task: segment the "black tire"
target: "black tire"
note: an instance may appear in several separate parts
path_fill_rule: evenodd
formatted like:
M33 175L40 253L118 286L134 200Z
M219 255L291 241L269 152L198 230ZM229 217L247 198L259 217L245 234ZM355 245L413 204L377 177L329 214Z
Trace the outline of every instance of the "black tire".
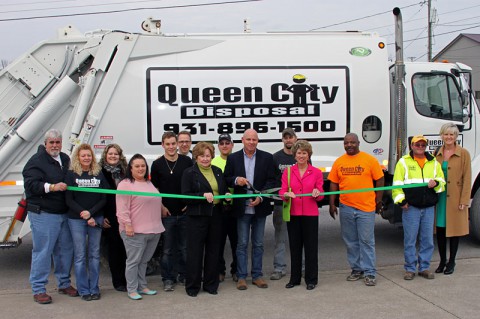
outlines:
M480 242L480 188L475 194L473 198L472 204L469 211L470 219L470 233L476 240Z

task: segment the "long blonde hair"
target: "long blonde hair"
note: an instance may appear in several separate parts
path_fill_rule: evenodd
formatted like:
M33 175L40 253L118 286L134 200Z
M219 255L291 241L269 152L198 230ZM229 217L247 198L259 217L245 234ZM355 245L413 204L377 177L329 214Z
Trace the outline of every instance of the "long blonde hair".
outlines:
M83 172L82 166L81 166L79 158L79 154L81 150L87 150L91 152L92 157L92 161L90 165L89 172L88 170L89 175L97 176L100 172L101 168L98 164L94 153L93 150L89 144L84 143L76 147L71 157L70 171L71 170L80 176Z

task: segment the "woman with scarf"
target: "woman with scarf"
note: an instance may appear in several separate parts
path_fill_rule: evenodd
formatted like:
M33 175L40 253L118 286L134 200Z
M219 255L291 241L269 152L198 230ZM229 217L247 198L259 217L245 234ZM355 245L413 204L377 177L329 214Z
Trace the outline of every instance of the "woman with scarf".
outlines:
M104 209L104 213L103 234L105 242L107 246L109 267L111 272L112 282L115 290L125 292L127 291L126 286L125 272L126 256L125 248L119 232L119 226L116 215L116 202L114 194L107 194L107 203ZM102 168L102 172L108 183L109 189L116 190L119 183L125 176L127 166L127 162L122 149L118 144L109 144L104 150L100 160L100 164Z

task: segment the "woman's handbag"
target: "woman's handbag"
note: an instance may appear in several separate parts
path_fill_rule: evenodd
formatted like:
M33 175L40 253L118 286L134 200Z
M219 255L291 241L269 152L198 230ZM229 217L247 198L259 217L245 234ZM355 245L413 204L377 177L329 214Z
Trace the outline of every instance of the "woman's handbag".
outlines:
M290 220L290 219L291 200L293 200L290 197L287 201L283 201L283 219L285 222L289 222ZM290 181L290 167L287 167L288 171L287 176L288 174L288 191L291 192Z

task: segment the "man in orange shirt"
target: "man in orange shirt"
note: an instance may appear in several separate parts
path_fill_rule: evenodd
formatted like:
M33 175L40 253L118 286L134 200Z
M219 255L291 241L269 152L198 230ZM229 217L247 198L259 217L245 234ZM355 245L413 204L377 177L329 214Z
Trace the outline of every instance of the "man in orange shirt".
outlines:
M376 286L376 272L375 239L374 234L375 212L379 213L382 209L382 191L372 191L340 194L340 219L342 236L347 249L347 257L352 271L346 280L355 281L363 278L366 286ZM330 192L374 187L374 180L376 188L384 186L384 174L377 160L372 156L359 150L360 143L356 134L348 133L344 139L344 146L346 153L335 161L328 177L330 181ZM335 203L337 195L330 195L329 202L329 212L333 219L338 213Z

